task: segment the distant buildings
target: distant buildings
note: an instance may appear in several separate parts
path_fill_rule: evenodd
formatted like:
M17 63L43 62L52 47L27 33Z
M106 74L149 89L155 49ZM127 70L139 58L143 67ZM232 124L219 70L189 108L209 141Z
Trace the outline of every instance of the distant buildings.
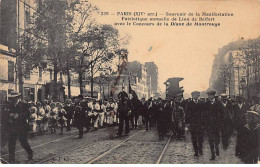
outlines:
M158 69L157 65L153 62L147 62L146 61L145 66L147 70L147 74L151 77L151 92L154 93L158 93Z
M143 98L147 99L151 97L155 97L154 95L154 91L152 91L157 89L157 81L156 81L155 86L154 90L152 86L153 83L152 78L153 77L148 74L151 73L149 74L153 73L149 71L151 69L147 69L145 65L137 61L132 61L134 62L128 62L127 65L127 69L123 71L119 78L120 78L117 82L115 87L114 98L117 98L117 94L124 88L127 93L129 93L129 83L130 85L132 90L134 90L139 98ZM110 82L110 86L114 84L116 79L119 75L120 74L114 74L113 77L114 79ZM112 91L107 89L110 87L106 87L104 88L105 96L107 97L108 92ZM155 73L155 75L153 75L155 81L158 77L158 73ZM154 65L153 66L157 68L156 72L158 69L154 62L149 62ZM158 96L157 92L156 97Z
M51 64L47 62L42 63L36 68L27 73L23 73L23 81L19 81L18 76L17 61L16 50L19 45L18 42L20 36L27 33L25 29L30 27L32 23L32 15L36 12L36 8L40 1L34 0L0 0L0 24L1 22L0 31L0 68L1 72L0 79L0 96L5 98L1 99L0 103L7 99L7 94L14 90L19 92L19 82L23 82L23 99L27 101L31 101L35 102L44 100L45 99L51 99L50 95L52 91L53 87L53 68ZM62 81L63 75L59 72L58 90L59 88L58 100L63 101L65 96L64 89Z
M217 95L224 93L228 93L229 97L234 99L237 96L242 96L248 99L254 96L260 96L260 48L259 44L260 40L260 36L256 39L252 40L239 40L228 44L219 49L214 61L213 64L211 76L209 86L217 91Z

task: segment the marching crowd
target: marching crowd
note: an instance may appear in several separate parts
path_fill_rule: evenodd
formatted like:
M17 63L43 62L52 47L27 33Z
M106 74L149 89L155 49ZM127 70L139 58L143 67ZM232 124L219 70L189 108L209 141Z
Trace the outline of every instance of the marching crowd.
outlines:
M61 136L63 133L65 127L66 131L70 131L72 126L75 126L83 130L83 127L86 127L86 132L90 131L92 124L93 130L97 130L98 128L102 128L105 126L110 126L114 125L118 122L116 112L117 103L114 103L114 99L105 102L102 100L97 100L94 98L83 98L83 96L79 95L78 98L73 101L71 99L67 99L63 105L61 102L50 102L50 103L46 100L41 103L37 102L35 106L33 103L29 103L30 107L29 109L30 115L29 122L31 135L34 136L34 134L41 135L49 130L51 133L55 133L58 128ZM80 138L84 137L83 136L83 132L81 131L79 132L81 133Z
M4 114L2 114L2 123L8 133L9 162L14 164L15 156L15 143L17 138L28 154L28 160L32 160L33 152L28 142L27 138L28 130L30 136L38 135L42 135L48 131L54 133L59 130L60 135L64 134L64 129L69 132L74 125L79 131L79 139L83 138L84 128L86 133L90 131L95 131L106 126L119 126L117 136L123 135L123 127L125 127L126 136L130 130L129 123L131 123L131 129L137 129L140 121L148 131L154 127L158 129L159 140L163 140L165 136L168 132L173 132L175 139L180 140L184 139L186 131L190 131L195 156L203 155L203 142L206 135L208 139L211 151L211 160L215 160L215 156L219 156L219 145L221 140L224 149L228 149L231 135L237 134L237 142L235 155L240 158L244 163L256 163L259 158L259 147L260 111L259 98L253 99L252 104L245 103L243 98L239 97L234 101L229 100L225 94L222 94L220 99L215 97L216 92L212 90L207 92L208 98L199 98L200 93L197 91L192 92L192 98L185 100L181 98L171 99L151 99L145 100L143 97L140 101L135 92L133 91L128 95L124 90L118 94L118 99L116 102L112 97L108 101L98 100L94 98L84 98L81 94L74 100L67 99L63 105L61 102L49 102L46 100L35 104L31 102L25 103L19 100L20 95L16 92L11 93Z

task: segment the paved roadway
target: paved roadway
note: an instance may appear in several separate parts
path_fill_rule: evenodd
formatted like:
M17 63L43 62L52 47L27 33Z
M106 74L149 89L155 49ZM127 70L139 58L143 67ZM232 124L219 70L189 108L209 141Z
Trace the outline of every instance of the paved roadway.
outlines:
M85 133L83 139L78 139L76 128L69 132L65 132L62 136L58 134L52 134L48 133L42 136L38 136L28 140L33 149L34 153L34 159L28 163L26 160L28 156L17 141L16 157L17 163L24 163L65 164L82 164L87 163L104 164L108 163L123 164L133 164L137 163L142 164L153 164L157 162L162 152L165 148L165 151L161 158L160 163L166 163L164 164L172 163L179 164L186 163L190 164L197 163L201 164L206 163L222 163L226 164L230 163L235 164L242 163L239 159L234 156L235 142L235 136L232 137L230 147L226 150L220 149L220 156L214 161L209 161L210 155L210 149L207 140L204 141L204 155L199 157L194 157L192 145L190 140L190 136L188 133L185 140L179 141L172 138L169 142L166 148L165 147L167 142L168 135L164 141L159 141L158 138L156 129L149 131L144 131L143 127L136 130L132 130L128 136L124 136L120 138L115 138L114 136L117 131L117 127L109 127L92 132ZM6 159L9 157L5 149L1 148L1 157Z

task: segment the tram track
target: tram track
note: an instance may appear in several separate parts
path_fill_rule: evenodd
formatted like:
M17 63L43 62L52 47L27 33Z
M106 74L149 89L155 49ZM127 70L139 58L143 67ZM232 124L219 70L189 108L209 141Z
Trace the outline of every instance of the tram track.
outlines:
M114 150L119 147L126 142L137 135L138 134L142 132L144 132L144 130L141 130L139 131L122 141L118 144L114 145L113 147L108 149L97 156L96 156L90 160L89 160L83 163L85 164L89 164L93 163L101 158ZM55 154L55 155L43 160L36 162L38 164L45 164L43 163L48 162L52 160L57 159L63 158L63 156L64 156L68 153L70 153L77 150L82 148L82 147L90 145L90 143L86 143L88 144L80 145L80 146L69 149L68 150L63 152L59 154Z
M167 142L164 147L157 161L156 160L156 164L160 164L165 154L165 152L167 149L172 138L173 134L174 133L171 133L167 141Z
M138 163L146 162L151 163L160 164L163 158L171 140L173 135L171 133L166 141L156 141L153 139L148 141L144 140L144 141L135 136L142 134L144 135L148 133L141 134L146 131L144 130L140 130L126 138L116 138L117 140L105 140L108 144L103 147L102 150L94 150L100 143L105 143L99 140L80 144L75 147L71 146L65 150L63 150L59 153L55 153L50 150L49 152L49 156L46 156L46 158L42 159L44 157L38 156L34 157L33 161L28 163L40 164L57 163L70 163L91 164L95 164L107 162L109 157L115 155L119 156L121 160L114 160L109 163L129 163L129 161L121 161L126 157L131 158L137 156L140 162ZM135 156L131 153L136 152L137 153L139 149L149 153L153 153L152 149L157 151L153 154L150 157L146 155L142 157L138 152ZM43 145L34 146L37 147L43 147L46 143L41 144ZM94 152L84 151L93 149ZM68 138L76 135L70 135L65 138ZM55 140L51 142L59 142ZM77 157L77 153L81 158ZM143 154L142 151L140 151L141 155ZM156 137L155 133L152 134ZM132 151L128 152L128 150L129 149ZM86 154L83 153L86 152Z

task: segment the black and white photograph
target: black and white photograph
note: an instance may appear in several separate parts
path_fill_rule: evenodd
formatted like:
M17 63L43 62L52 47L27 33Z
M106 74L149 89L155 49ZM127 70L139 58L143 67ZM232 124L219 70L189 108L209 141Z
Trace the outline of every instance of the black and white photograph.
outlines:
M260 164L260 0L0 0L0 122L1 164L140 164Z

